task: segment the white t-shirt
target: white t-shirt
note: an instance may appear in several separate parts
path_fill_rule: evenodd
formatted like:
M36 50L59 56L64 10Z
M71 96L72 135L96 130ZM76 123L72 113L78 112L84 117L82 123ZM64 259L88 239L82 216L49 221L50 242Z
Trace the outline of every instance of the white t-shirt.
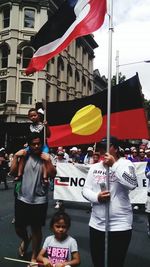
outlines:
M118 161L113 164L112 168L109 168L110 201L109 204L109 231L123 231L128 230L132 228L132 209L129 198L129 190L134 189L137 185L137 179L135 174L135 170L134 166L132 162L121 157ZM83 196L87 199L92 203L92 211L90 220L89 225L94 228L100 231L105 231L105 227L106 215L105 213L106 209L106 204L98 201L98 195L101 190L101 186L100 185L102 181L106 183L107 175L106 170L102 161L92 165L88 173L83 190Z
M66 239L62 241L58 241L53 234L52 236L48 236L45 240L43 245L43 249L46 249L47 256L50 261L54 264L61 262L68 261L72 259L71 254L73 252L77 252L78 250L78 248L76 240L70 236L66 236L68 237Z

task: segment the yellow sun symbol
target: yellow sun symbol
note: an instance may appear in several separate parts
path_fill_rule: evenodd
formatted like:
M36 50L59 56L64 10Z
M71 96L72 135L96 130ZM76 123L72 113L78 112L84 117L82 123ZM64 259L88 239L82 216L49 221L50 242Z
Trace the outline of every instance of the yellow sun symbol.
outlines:
M90 135L95 133L98 131L102 124L103 119L101 110L94 105L91 104L84 107L76 112L70 123L72 130L73 133L80 135Z

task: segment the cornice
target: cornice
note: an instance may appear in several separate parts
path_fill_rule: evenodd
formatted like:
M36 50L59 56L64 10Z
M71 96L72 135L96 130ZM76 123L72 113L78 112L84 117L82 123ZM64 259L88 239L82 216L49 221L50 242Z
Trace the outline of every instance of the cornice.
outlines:
M19 4L20 7L26 6L29 5L27 6L42 7L47 7L48 9L49 5L49 1L47 0L0 0L0 5L3 4L11 3L14 4Z

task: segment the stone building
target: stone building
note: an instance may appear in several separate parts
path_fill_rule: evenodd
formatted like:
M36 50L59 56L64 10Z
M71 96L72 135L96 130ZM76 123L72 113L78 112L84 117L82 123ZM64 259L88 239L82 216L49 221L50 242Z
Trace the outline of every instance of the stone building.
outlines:
M0 0L0 117L1 131L0 135L1 140L1 144L6 145L11 142L14 135L15 124L23 122L28 122L27 113L30 108L35 106L36 102L40 102L43 100L50 101L55 101L70 100L87 96L93 94L93 69L94 49L98 46L94 39L92 34L78 39L74 41L61 53L49 61L45 69L41 71L28 76L25 75L25 70L35 50L30 45L30 39L41 27L47 20L49 16L53 15L63 0L51 0L47 1L41 0ZM12 128L12 123L14 124Z

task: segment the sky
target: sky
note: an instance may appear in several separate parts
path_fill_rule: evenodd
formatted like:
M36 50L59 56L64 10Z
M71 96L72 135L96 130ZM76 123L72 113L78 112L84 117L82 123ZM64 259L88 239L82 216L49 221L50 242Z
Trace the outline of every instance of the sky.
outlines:
M116 75L116 51L119 51L119 72L126 76L126 79L133 77L138 71L139 78L142 87L142 91L146 99L150 100L150 63L145 63L144 60L150 60L150 0L113 0L113 26L114 30L112 36L112 75ZM109 19L107 14L103 25L99 30L94 33L94 37L99 46L95 50L94 69L99 69L101 76L106 75L104 76L108 77L108 53L109 23ZM124 64L128 64L130 65L122 66Z

